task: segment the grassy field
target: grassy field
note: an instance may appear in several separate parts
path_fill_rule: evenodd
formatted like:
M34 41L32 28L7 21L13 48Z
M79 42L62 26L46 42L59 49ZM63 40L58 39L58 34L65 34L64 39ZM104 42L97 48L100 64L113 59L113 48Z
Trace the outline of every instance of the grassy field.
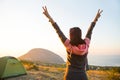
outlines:
M27 75L22 76L13 78L5 79L8 80L63 80L63 78L65 70L65 64L61 65L55 64L42 64L44 63L37 65L39 64L35 64L28 62L23 62L24 65L27 71ZM87 71L87 73L89 80L120 80L120 72L112 69L108 70L91 70Z

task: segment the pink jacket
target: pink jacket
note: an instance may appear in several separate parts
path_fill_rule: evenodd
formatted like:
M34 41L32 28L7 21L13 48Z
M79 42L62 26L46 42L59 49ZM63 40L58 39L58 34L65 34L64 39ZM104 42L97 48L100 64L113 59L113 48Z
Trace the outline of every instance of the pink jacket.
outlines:
M70 40L68 39L66 39L66 41L64 43L65 46L67 51L72 54L81 55L83 55L88 52L89 45L90 43L90 39L88 38L86 38L84 39L86 44L80 44L77 46L73 46L70 44Z

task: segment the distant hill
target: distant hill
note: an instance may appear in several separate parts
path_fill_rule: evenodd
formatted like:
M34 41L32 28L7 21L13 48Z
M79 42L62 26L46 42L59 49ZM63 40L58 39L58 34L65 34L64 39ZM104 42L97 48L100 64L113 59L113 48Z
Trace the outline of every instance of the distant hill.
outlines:
M22 60L34 62L38 62L47 63L60 64L65 63L63 59L58 55L54 53L53 52L46 49L39 48L35 48L31 50L27 53L19 57L20 60Z

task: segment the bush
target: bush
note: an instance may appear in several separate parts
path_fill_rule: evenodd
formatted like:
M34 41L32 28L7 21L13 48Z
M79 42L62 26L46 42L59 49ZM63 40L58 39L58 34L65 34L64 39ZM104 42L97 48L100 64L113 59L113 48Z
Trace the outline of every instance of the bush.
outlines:
M120 75L117 70L118 69L111 69L108 74L109 74L108 79L111 80L120 80Z
M39 70L39 66L38 66L34 64L33 63L32 69L39 71L37 70Z

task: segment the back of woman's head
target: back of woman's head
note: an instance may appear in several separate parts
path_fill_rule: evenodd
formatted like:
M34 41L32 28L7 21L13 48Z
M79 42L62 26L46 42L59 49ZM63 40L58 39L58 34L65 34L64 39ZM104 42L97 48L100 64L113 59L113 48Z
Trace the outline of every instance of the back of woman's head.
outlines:
M70 29L70 42L72 45L76 45L76 46L80 44L85 44L84 40L81 38L82 34L82 32L80 28L78 27L74 27Z

